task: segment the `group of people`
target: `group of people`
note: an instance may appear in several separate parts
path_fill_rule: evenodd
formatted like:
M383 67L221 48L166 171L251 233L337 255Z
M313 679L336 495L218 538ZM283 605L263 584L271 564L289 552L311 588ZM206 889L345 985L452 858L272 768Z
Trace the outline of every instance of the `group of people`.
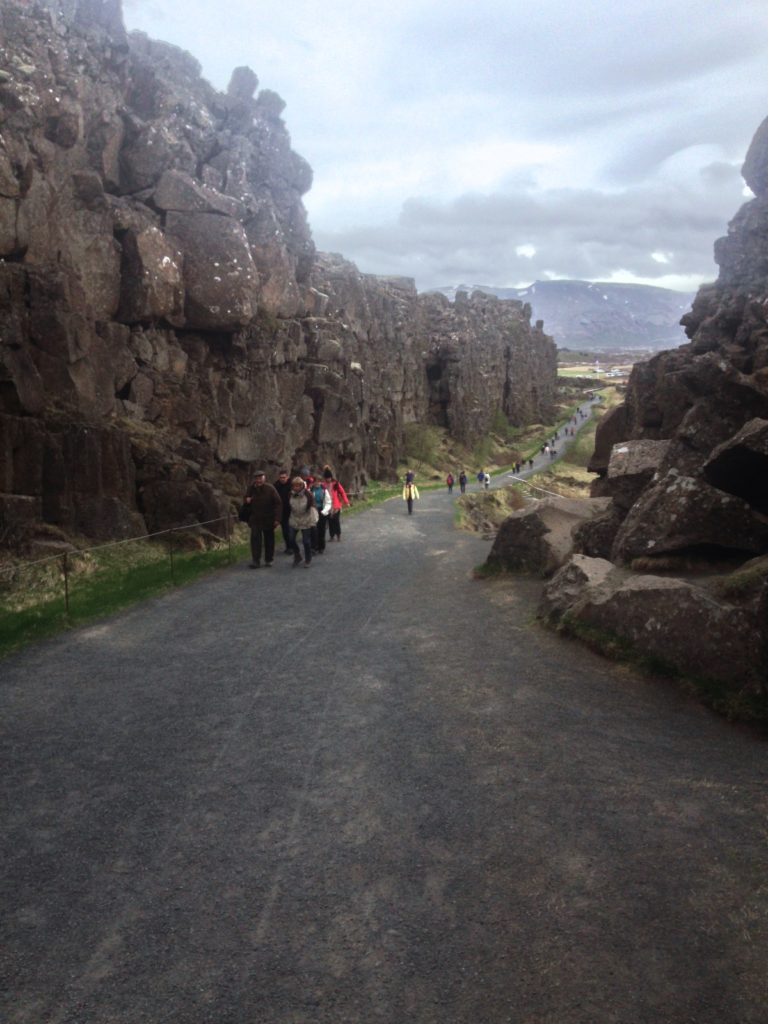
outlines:
M465 494L468 480L466 471L462 469L459 474L458 479L461 494ZM448 493L451 494L456 480L451 472L449 472L446 478L446 484L448 489Z
M257 470L245 496L239 517L250 526L251 554L250 568L260 568L262 564L267 568L273 565L275 549L275 532L280 526L285 547L284 554L293 556L293 566L310 567L313 555L325 553L327 535L330 541L341 541L341 509L350 504L346 492L329 466L325 466L320 476L314 476L310 468L305 466L293 478L287 469L281 470L273 485L267 482L265 470Z
M415 481L415 473L409 469L405 474L402 493L402 497L407 506L408 514L412 514L415 501L419 500L419 493ZM490 486L491 476L486 470L481 469L476 476L479 486L487 490ZM457 477L461 494L466 493L468 478L466 471L462 469ZM456 481L453 472L448 472L445 481L449 494L452 494Z
M487 489L490 487L491 477L487 470L481 469L475 476L480 487ZM467 492L468 477L466 471L462 469L458 477L458 481L461 495ZM450 471L446 478L446 485L448 489L448 493L452 494L456 479Z

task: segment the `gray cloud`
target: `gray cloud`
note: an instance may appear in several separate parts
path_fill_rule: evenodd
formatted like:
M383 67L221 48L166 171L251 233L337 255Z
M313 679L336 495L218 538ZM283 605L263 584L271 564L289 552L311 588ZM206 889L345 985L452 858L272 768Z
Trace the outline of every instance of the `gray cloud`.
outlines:
M764 89L768 10L764 0L646 0L634 5L606 5L604 0L544 0L527 5L500 0L390 0L386 6L361 6L354 0L328 0L320 12L311 1L227 0L217 8L202 0L125 0L127 22L193 51L214 85L223 89L235 64L251 64L264 86L278 91L289 102L284 116L296 148L314 167L315 186L305 199L318 247L340 251L370 272L409 274L423 287L475 278L476 283L519 284L550 274L598 279L621 273L661 282L715 276L711 247L742 200L738 168L754 130L768 111Z
M475 283L518 286L549 275L603 280L622 269L642 278L660 280L670 275L715 276L712 252L714 239L725 232L727 222L740 204L741 179L736 169L726 164L714 164L704 170L689 192L673 186L636 188L617 193L570 189L483 196L464 195L446 205L411 199L404 204L397 223L316 234L320 247L342 252L369 272L413 274L422 288L453 284L471 277ZM536 252L528 257L517 250L529 246Z

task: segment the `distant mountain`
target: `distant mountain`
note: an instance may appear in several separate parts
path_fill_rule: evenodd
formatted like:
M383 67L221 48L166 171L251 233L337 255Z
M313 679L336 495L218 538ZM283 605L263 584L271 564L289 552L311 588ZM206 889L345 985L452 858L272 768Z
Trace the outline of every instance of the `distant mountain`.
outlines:
M520 289L478 285L449 287L434 289L453 299L457 291L481 291L506 299L516 299L530 304L533 310L532 321L543 320L545 331L555 339L558 347L575 349L642 348L662 349L675 347L688 341L678 321L690 307L694 295L657 287L634 284L593 283L575 280L538 281L526 288Z

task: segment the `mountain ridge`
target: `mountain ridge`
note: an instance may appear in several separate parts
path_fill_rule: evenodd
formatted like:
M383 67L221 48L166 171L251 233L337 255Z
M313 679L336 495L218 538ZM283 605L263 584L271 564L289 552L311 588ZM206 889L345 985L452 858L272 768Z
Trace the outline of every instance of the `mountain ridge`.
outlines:
M432 290L452 298L460 291L478 291L501 298L517 300L531 305L533 321L543 320L548 334L554 337L558 347L599 350L618 347L663 349L677 346L687 341L679 320L690 308L694 294L641 284L597 282L566 279L550 281L536 281L524 288L478 285L447 286Z

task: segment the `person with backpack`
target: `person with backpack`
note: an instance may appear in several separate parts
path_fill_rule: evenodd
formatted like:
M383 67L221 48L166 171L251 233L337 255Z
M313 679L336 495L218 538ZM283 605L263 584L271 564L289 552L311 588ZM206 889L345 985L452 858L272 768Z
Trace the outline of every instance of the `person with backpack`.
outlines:
M463 495L466 491L467 482L468 480L466 472L462 470L459 476L460 491Z
M335 538L337 542L341 542L341 511L344 506L349 507L350 503L347 495L342 485L335 477L330 467L326 466L323 472L325 482L331 497L332 509L328 519L328 530L330 541Z
M312 493L301 476L296 476L291 483L291 494L289 498L290 515L289 520L291 542L294 558L294 568L303 563L302 559L297 540L299 532L301 533L304 556L303 562L305 568L310 568L312 557L312 533L318 519L318 513Z
M315 530L315 553L324 553L326 546L326 531L329 517L332 511L332 499L324 479L316 478L310 488L318 515L318 520Z
M419 500L419 492L414 482L408 482L406 477L406 481L404 484L402 496L406 502L409 516L413 513L413 503L415 500Z
M449 472L446 478L446 484L448 489L448 493L452 494L454 483L454 479L453 474Z
M251 562L249 567L256 569L261 567L262 546L266 567L271 567L273 562L275 541L275 529L279 525L282 514L282 502L278 493L272 485L266 482L266 475L264 469L257 469L254 474L252 483L245 494L243 512L250 529Z

